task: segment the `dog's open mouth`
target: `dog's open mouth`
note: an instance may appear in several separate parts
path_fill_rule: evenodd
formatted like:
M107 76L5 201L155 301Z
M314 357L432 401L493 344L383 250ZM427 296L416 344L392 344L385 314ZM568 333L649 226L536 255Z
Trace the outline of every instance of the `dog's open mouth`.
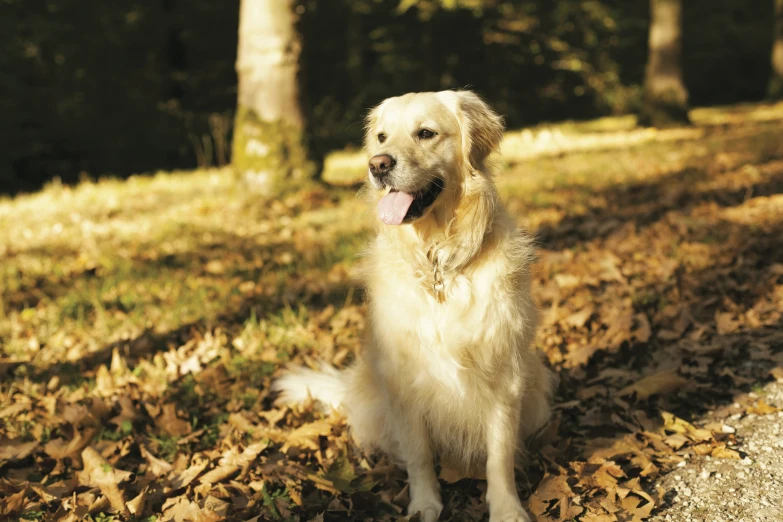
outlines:
M434 178L427 187L420 191L414 193L392 190L382 198L378 205L378 211L381 221L390 225L397 225L412 221L423 215L424 211L433 204L443 189L444 181L438 178Z

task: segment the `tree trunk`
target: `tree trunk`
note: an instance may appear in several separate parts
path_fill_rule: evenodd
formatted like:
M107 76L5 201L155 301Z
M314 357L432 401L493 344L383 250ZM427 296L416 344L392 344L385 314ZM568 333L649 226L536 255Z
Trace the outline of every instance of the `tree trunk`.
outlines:
M639 120L640 124L661 127L689 123L688 110L688 93L682 80L681 59L681 29L682 7L681 0L650 0L651 16L649 39L649 53L645 76L644 92Z
M775 0L775 33L771 61L772 69L768 92L769 97L773 99L783 99L783 0Z
M274 195L300 187L314 175L314 166L309 160L303 140L304 126L299 100L298 81L300 42L295 26L296 17L293 11L293 0L241 0L236 70L238 77L238 102L235 120L232 163L235 169L260 186L263 192Z

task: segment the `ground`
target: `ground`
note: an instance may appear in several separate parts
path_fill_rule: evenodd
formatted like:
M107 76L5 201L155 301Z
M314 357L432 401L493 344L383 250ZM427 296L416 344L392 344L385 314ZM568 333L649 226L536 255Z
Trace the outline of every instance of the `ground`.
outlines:
M272 202L263 198L249 180L225 171L167 173L65 187L54 183L40 193L0 201L0 515L15 520L233 520L392 520L401 518L407 495L403 474L379 456L361 454L339 414L318 414L311 406L275 407L269 392L270 379L288 362L308 363L316 356L343 367L360 351L365 309L354 271L373 216L351 187L360 156L346 152L327 161L327 176L348 188L311 188ZM521 225L537 235L539 256L534 272L534 294L544 318L536 343L560 377L554 422L517 482L525 504L539 521L711 520L779 515L781 464L779 456L780 388L774 381L783 378L783 104L693 110L693 127L662 130L636 129L628 117L546 126L509 133L502 147L506 163L497 177L504 200ZM443 469L444 520L486 521L485 482Z
M731 521L778 522L783 519L783 439L783 392L783 383L775 382L765 385L758 393L751 392L751 399L760 399L778 411L769 410L760 415L756 412L745 415L741 406L735 403L710 414L707 421L719 423L723 432L735 433L739 441L737 446L744 455L742 459L714 459L709 456L695 456L662 480L661 487L667 491L673 491L672 505L650 520L656 522L680 521L687 522L726 522Z

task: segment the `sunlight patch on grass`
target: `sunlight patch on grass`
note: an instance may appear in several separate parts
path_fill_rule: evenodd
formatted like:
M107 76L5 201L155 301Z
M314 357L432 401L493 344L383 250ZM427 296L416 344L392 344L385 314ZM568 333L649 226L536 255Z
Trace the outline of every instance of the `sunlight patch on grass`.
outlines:
M665 143L669 147L676 147L679 142L700 140L711 127L732 124L773 122L783 120L783 102L769 104L743 104L721 107L696 108L691 111L693 126L668 129L640 128L636 126L636 117L632 115L606 117L585 121L569 121L539 124L531 127L507 132L501 145L502 161L509 164L530 160L583 152L606 151L616 151L646 144ZM352 185L363 181L367 173L366 154L360 150L337 151L327 155L323 174L326 181L335 185Z
M254 301L267 308L284 297L290 275L307 274L308 279L341 284L348 271L333 271L334 266L352 263L362 246L366 222L355 219L361 203L349 194L327 196L333 201L299 209L302 197L267 203L250 191L226 169L130 178L127 182L107 180L70 187L52 184L40 193L0 202L0 287L2 291L0 338L3 354L20 360L35 360L45 365L99 349L104 344L135 337L148 329L164 333L186 324L212 320L232 310L238 313ZM45 355L38 353L46 345Z
M338 186L344 185L349 186L363 181L367 173L367 158L365 153L361 150L334 151L326 156L324 163L323 172L322 176L325 182Z
M775 121L783 119L783 101L774 103L744 103L728 106L703 107L693 109L690 114L693 122L699 125L716 125L739 124L753 122L758 122Z

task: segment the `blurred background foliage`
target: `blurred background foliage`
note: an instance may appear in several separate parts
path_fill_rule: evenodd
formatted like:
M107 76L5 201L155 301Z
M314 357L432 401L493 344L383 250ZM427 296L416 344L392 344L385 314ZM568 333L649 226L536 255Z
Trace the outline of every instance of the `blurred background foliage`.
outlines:
M69 183L83 175L126 174L155 170L226 164L236 99L236 61L238 1L166 0L159 2L109 2L94 0L0 0L0 112L0 193L33 189L56 176ZM649 1L637 0L299 0L296 9L303 41L302 64L303 105L309 124L310 144L316 157L330 150L359 145L363 112L383 98L404 92L469 87L486 96L514 127L546 121L631 113L638 107L647 53ZM773 2L756 2L751 10L745 0L688 0L684 6L683 70L692 106L763 99L767 85L773 29Z

